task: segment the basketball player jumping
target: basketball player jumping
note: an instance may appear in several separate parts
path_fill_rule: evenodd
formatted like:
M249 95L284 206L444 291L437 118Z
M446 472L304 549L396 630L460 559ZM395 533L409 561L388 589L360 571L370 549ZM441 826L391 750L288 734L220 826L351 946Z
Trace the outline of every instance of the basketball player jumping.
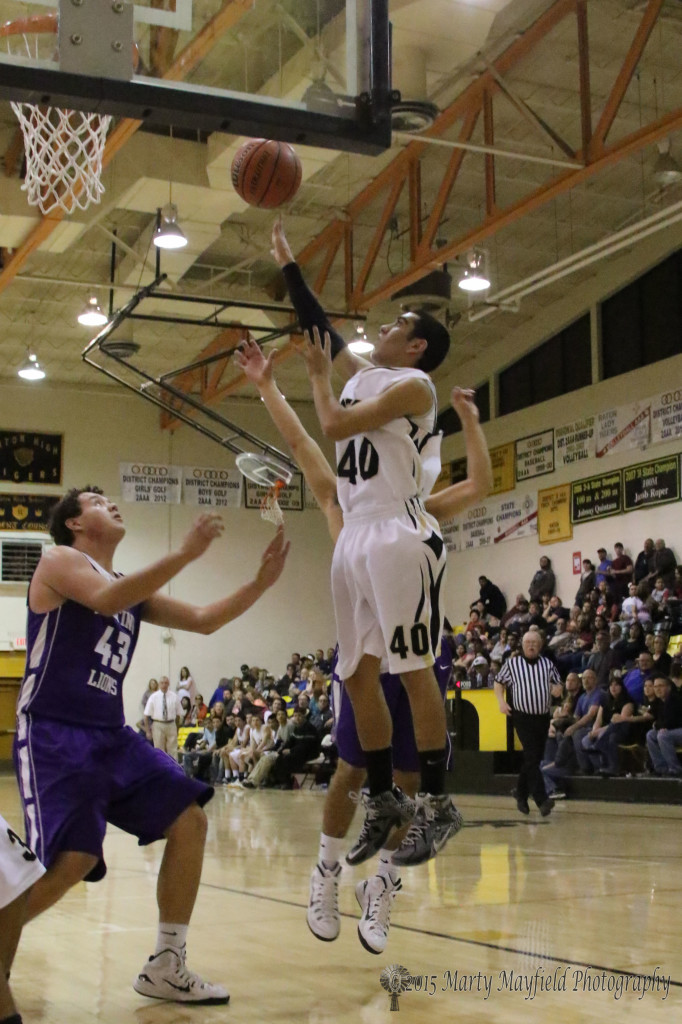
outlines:
M427 313L408 312L380 329L370 364L351 354L305 283L278 220L273 231L273 253L282 270L300 323L312 339L303 349L322 432L337 442L338 495L345 522L336 546L332 567L332 586L339 646L339 670L354 708L359 737L366 757L369 789L365 820L359 839L346 856L350 864L360 863L381 848L392 828L414 821L393 860L396 864L420 864L436 854L461 825L461 817L445 792L446 757L444 708L433 667L441 632L440 596L445 572L445 547L435 519L425 511L423 501L440 471L439 436L434 434L437 409L435 389L427 373L441 364L450 348L447 329ZM417 805L392 783L392 723L379 681L381 658L387 657L389 670L401 676L410 701L420 762L421 790ZM331 358L348 379L338 402L331 389Z
M27 669L19 692L15 760L29 842L48 869L30 891L27 906L28 921L47 909L80 880L97 881L104 877L103 840L108 822L136 836L142 846L165 837L166 843L158 879L159 926L156 949L134 982L135 991L146 996L186 1003L225 1004L230 997L223 986L204 981L185 965L185 939L200 880L207 824L203 806L213 795L213 788L187 776L165 752L153 748L124 722L122 687L142 621L209 635L247 610L280 577L288 551L281 529L265 551L256 577L233 594L201 608L169 597L159 590L184 567L202 555L223 530L217 515L200 515L179 547L145 568L124 577L113 570L113 557L126 531L116 505L94 487L70 490L52 512L50 531L57 545L43 553L28 590Z
M366 774L366 761L358 739L352 707L335 678L334 695L335 737L339 755L338 766L326 795L318 861L312 873L307 920L313 935L324 941L333 941L339 934L338 888L341 871L340 859L356 806L350 795L361 788ZM277 387L273 375L273 353L266 359L257 345L249 341L235 357L247 377L256 385L270 415L290 449L326 518L332 539L335 543L343 527L343 515L337 498L336 479L323 454ZM472 392L453 389L452 401L462 423L467 454L468 478L426 499L426 509L444 521L482 498L492 487L492 475L486 441L480 426ZM378 873L356 886L356 896L363 912L357 931L362 945L372 953L382 953L386 946L392 901L401 887L399 868L391 862L402 832L392 835L380 851ZM381 683L391 716L394 733L394 771L396 782L412 797L419 785L419 764L410 709L399 676L382 673ZM451 674L452 655L443 645L436 663L436 674L443 697Z

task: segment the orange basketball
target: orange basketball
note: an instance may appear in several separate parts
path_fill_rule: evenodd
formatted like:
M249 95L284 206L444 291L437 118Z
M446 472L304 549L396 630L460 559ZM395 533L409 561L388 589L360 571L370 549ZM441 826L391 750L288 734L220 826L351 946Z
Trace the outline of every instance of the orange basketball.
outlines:
M286 143L272 140L254 139L243 144L234 156L231 169L232 184L238 194L250 205L267 209L278 207L290 200L296 193L301 183L302 169L300 161L293 147Z

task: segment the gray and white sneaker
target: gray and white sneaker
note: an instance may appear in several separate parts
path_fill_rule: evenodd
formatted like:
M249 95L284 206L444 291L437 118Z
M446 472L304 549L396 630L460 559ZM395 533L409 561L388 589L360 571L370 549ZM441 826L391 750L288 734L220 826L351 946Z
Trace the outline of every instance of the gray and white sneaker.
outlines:
M200 1005L220 1005L228 1003L230 997L224 986L208 983L187 968L183 957L173 950L167 949L155 955L151 956L133 983L133 987L139 994L158 999Z
M399 865L417 865L425 862L434 857L445 845L447 841L461 829L463 820L453 803L449 795L445 794L436 796L428 794L418 794L416 814L412 825L397 851L393 854L392 863Z
M381 849L392 829L401 827L411 822L415 815L415 803L396 786L392 789L372 797L364 795L361 799L366 809L366 816L358 839L346 856L347 863L353 865L361 863L368 859Z
M339 936L341 920L338 905L338 895L339 879L343 868L339 864L334 868L326 868L318 863L313 870L310 883L309 902L307 913L307 923L312 933L319 939L323 941L333 941Z
M363 947L368 951L377 955L384 952L387 942L390 923L390 915L392 903L397 893L403 887L399 879L395 884L387 876L375 875L369 879L358 883L355 890L356 899L363 912L358 927L358 936Z

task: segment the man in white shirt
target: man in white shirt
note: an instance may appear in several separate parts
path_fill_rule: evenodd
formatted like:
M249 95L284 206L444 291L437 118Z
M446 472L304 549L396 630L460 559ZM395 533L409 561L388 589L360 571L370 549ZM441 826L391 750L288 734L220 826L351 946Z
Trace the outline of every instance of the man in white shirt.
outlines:
M176 694L169 690L169 680L167 676L162 676L159 681L159 689L149 696L144 712L147 736L156 748L162 749L177 761L177 751L179 702Z

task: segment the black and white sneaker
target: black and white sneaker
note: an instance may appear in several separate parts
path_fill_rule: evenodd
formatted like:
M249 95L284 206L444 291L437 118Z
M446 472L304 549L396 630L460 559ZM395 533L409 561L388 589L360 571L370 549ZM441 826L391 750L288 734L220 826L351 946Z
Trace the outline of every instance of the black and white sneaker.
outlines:
M360 798L366 809L366 814L360 835L346 857L347 863L351 865L362 863L381 849L392 829L401 827L409 823L415 816L415 803L396 786L392 790L386 791L373 797L364 795Z
M142 995L158 999L200 1005L222 1005L228 1003L230 997L224 986L208 983L187 968L182 956L172 949L166 949L155 955L151 956L133 983L134 990Z
M399 865L411 866L421 864L436 856L445 845L447 841L461 829L464 820L447 794L439 795L419 794L417 798L417 808L415 817L412 825L397 851L393 854L392 863Z
M339 935L341 922L338 904L338 894L339 884L342 868L340 864L333 868L327 868L318 863L313 870L311 877L307 915L307 923L312 933L319 939L323 941L334 941Z
M390 913L393 900L402 887L400 880L394 883L387 876L375 875L369 879L358 883L355 890L356 899L363 912L358 927L358 936L363 947L368 951L377 955L383 953L386 947L390 923Z

